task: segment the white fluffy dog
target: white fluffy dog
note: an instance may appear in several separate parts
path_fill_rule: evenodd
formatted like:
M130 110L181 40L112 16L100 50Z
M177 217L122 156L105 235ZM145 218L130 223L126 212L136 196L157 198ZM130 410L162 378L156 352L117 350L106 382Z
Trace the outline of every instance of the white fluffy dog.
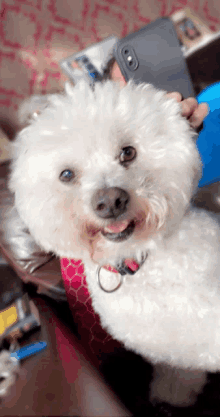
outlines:
M88 283L95 311L100 315L102 324L112 336L134 351L156 364L155 377L151 387L151 397L180 405L186 404L193 401L192 394L199 391L205 379L205 371L220 371L220 293L219 276L220 266L219 227L215 220L202 210L190 209L190 202L201 174L201 163L195 143L195 136L188 123L181 115L180 105L150 85L135 86L131 83L122 89L110 81L102 85L96 85L94 92L83 82L74 88L67 86L65 95L52 95L47 106L22 130L15 142L10 188L15 193L15 205L21 217L35 239L44 250L53 252L62 257L79 258L84 261ZM99 268L100 287L97 281L97 268L108 264L120 272L115 274ZM126 263L128 259L136 261L137 271L133 275ZM110 293L103 291L101 287L110 291L117 285L115 278L123 278L122 286Z

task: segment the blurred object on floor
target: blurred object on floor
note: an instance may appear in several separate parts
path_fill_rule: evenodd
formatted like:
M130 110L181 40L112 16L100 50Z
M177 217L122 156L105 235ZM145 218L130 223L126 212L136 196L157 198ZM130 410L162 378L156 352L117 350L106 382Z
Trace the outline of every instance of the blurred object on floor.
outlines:
M47 349L25 360L20 369L19 377L15 384L8 395L0 401L0 416L14 416L20 415L25 416L36 415L59 416L63 415L74 416L115 416L115 417L131 415L122 404L97 372L87 361L81 350L80 344L69 328L58 317L60 306L57 310L56 314L47 302L46 298L34 297L34 301L39 311L42 325L41 329L31 335L28 339L28 343L41 340L45 340L48 345ZM23 341L27 345L27 339Z
M16 344L17 341L25 335L39 327L40 323L39 314L32 300L30 300L22 282L10 267L0 267L3 272L0 277L0 347L1 349L5 341L11 344Z

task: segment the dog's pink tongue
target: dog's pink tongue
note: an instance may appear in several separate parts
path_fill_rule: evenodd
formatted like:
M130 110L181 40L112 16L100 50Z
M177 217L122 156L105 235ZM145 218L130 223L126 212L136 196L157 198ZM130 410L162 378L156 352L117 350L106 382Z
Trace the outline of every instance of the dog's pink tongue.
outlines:
M115 222L115 223L105 228L106 233L107 232L114 233L119 233L126 229L129 223L129 221L127 220L125 221L119 222Z

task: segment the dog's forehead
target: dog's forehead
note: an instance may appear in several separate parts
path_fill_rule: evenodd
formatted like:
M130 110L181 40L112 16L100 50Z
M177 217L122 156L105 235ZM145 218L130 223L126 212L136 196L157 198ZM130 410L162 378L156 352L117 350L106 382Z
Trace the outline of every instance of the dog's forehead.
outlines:
M119 155L122 149L127 146L136 146L136 142L135 135L130 131L119 127L119 125L113 122L109 122L97 124L87 122L87 125L83 124L77 129L74 129L70 131L60 145L59 159L63 156L65 161L71 163L76 163L78 166L92 168L113 164L117 161Z
M98 109L96 109L96 113L89 115L86 113L78 115L77 113L71 115L65 119L64 118L58 123L54 117L54 123L52 127L39 123L40 134L37 140L39 143L39 148L43 149L47 148L52 150L56 149L60 152L66 153L66 150L77 159L99 153L105 154L114 154L122 146L129 145L134 142L136 130L135 121L128 121L119 116L117 112L113 111L110 115L105 113L99 114ZM33 147L37 146L35 141Z
M92 120L81 117L77 122L70 125L63 129L64 125L60 124L56 129L39 124L39 130L35 131L34 137L32 129L30 132L32 139L31 144L28 139L28 151L26 155L26 161L29 165L29 169L33 170L48 171L48 169L58 171L67 168L77 168L80 172L88 169L95 170L106 169L118 164L118 159L120 152L123 147L135 144L135 137L130 130L119 123L113 117L109 119L96 119L96 123ZM38 136L40 130L40 135Z
M49 163L58 169L76 164L81 167L86 166L94 167L101 164L114 164L118 158L121 148L128 146L134 146L138 148L138 157L142 154L146 161L162 159L163 155L173 153L173 147L179 140L177 133L177 125L182 122L177 116L178 110L175 103L167 102L163 92L157 91L151 86L135 87L129 86L120 91L111 84L101 86L95 91L95 95L91 92L74 89L73 97L61 97L43 112L38 121L31 126L26 139L24 134L25 147L30 150L25 158L29 158L31 153L34 158L37 150L37 156L42 155L45 162L47 156Z

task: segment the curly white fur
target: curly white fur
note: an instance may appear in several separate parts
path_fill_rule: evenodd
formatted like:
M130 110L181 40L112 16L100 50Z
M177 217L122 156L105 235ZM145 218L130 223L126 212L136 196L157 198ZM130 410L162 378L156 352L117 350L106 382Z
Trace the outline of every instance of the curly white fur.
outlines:
M94 93L83 82L74 88L68 86L65 95L50 96L48 105L19 135L15 143L10 188L14 193L16 208L35 239L47 251L52 251L61 256L83 259L94 308L100 315L102 324L113 336L127 346L155 363L162 363L184 369L220 371L220 347L219 228L214 219L202 211L189 210L191 198L196 188L201 172L201 165L195 142L195 137L186 120L181 116L180 105L150 85L135 86L131 82L121 90L111 81L96 86ZM113 220L98 218L92 209L91 200L96 190L115 186L126 190L130 197L129 209L121 216L121 220L136 220L135 232L127 240L115 243L105 238L101 233ZM124 284L115 293L109 294L103 292L97 284L96 275L97 265L108 263L115 266L123 258L133 258L140 260L143 253L148 253L147 260L134 276L127 276ZM137 158L126 168L119 163L120 150L127 146L135 147ZM70 183L64 183L59 180L60 173L67 168L75 172L75 180ZM164 394L166 399L172 402L168 395Z

